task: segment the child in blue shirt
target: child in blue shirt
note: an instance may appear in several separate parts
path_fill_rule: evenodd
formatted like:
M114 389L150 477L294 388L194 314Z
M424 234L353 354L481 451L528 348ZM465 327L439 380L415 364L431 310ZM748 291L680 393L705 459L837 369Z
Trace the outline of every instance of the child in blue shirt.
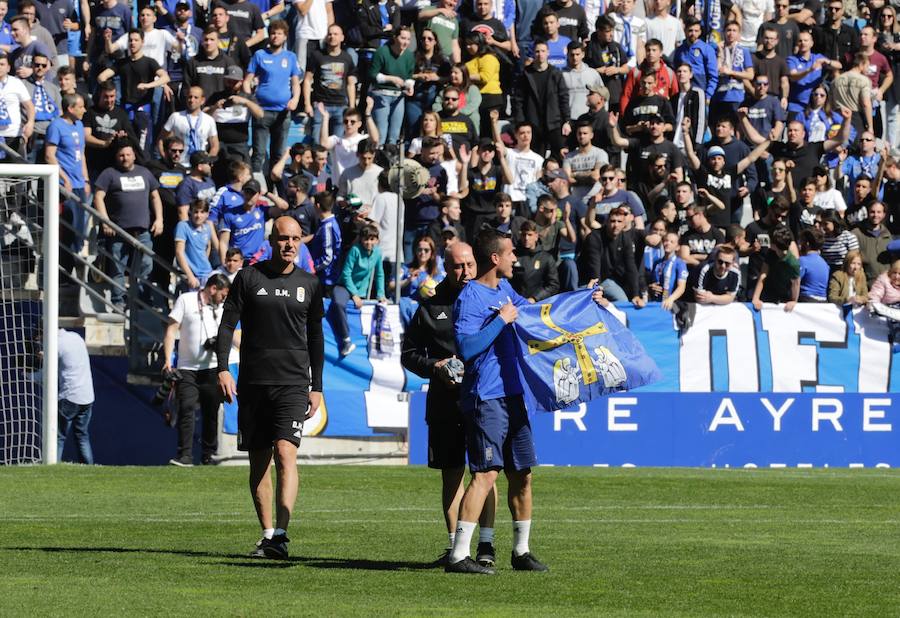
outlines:
M667 232L662 243L664 253L663 257L656 262L652 270L653 280L648 286L652 300L661 300L663 308L671 311L674 304L686 292L688 273L686 263L677 254L680 243L680 236L674 232Z
M175 230L175 254L177 262L185 276L184 284L187 291L194 291L199 290L212 270L209 257L213 242L212 234L207 223L210 208L208 202L202 199L197 199L191 202L189 210L189 221L178 221Z
M799 235L799 243L801 254L800 261L800 302L827 302L827 293L830 276L830 268L820 254L824 241L824 233L817 228L803 229Z

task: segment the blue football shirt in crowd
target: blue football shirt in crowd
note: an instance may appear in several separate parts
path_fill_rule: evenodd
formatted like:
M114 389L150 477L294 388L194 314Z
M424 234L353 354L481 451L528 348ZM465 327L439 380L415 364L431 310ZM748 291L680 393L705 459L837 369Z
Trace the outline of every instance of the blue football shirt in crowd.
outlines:
M84 127L81 121L76 121L72 124L61 118L55 118L48 126L46 136L46 143L57 146L56 157L59 165L68 177L74 189L84 188L85 182L83 171L83 163L85 139L84 134Z
M240 249L245 259L253 263L269 259L271 252L271 247L265 236L265 223L268 207L260 206L255 206L249 211L243 208L231 209L222 215L219 226L219 231L226 230L231 233L230 246Z
M279 53L273 54L267 49L256 51L249 64L247 72L255 75L259 79L259 84L255 94L258 103L265 111L281 111L285 108L292 95L291 84L291 77L296 76L300 77L302 73L296 56L293 52L282 49Z
M666 297L673 292L680 281L686 281L688 277L688 270L686 264L681 258L676 255L667 258L663 257L654 264L653 271L654 282L658 283L663 289Z
M811 253L799 257L801 275L800 292L801 297L810 297L823 300L827 298L827 291L830 275L830 268L819 253Z
M788 109L789 112L802 112L809 102L812 91L822 83L823 77L822 68L812 71L799 79L791 81ZM807 70L818 60L826 57L821 54L810 52L808 60L797 55L791 56L786 60L789 73L795 71L801 72Z
M209 220L217 225L226 212L242 208L244 201L241 191L235 190L232 186L228 185L219 189L210 200L210 206Z

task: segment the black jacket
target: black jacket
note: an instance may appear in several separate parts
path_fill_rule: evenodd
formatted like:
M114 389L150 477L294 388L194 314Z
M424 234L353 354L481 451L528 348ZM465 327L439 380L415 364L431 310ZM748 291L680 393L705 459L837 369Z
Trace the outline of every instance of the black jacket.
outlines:
M569 95L561 72L553 66L547 66L548 75L546 92L539 91L534 78L535 69L533 64L525 69L523 80L519 82L520 87L516 89L513 99L513 113L516 121L520 122L526 120L536 123L538 128L544 130L552 130L560 128L570 117Z
M630 299L639 294L639 279L634 254L634 244L627 234L622 233L613 239L609 238L605 229L598 229L589 234L583 242L582 255L582 260L584 268L584 280L598 278L601 282L606 279L612 279L621 286Z
M522 296L539 301L559 293L559 281L556 262L552 256L541 249L529 250L519 246L515 252L518 259L513 268L513 275L510 282L514 290Z
M401 365L417 375L431 380L426 399L426 422L430 424L437 422L459 422L460 416L458 405L458 388L449 386L435 374L435 365L439 361L456 355L452 306L459 293L454 287L449 275L437 285L434 296L422 301L404 333L401 355Z
M853 27L843 23L837 31L833 30L828 24L813 28L814 41L813 52L822 54L832 60L837 60L841 62L845 69L853 65L852 56L860 50L860 39L859 32Z
M691 137L693 144L697 144L701 143L703 136L697 136L697 128L703 126L699 119L701 106L700 101L700 92L692 88L686 94L684 105L684 111L683 118L690 118L692 130ZM676 93L669 99L671 111L677 116L680 93ZM667 135L667 139L672 139L674 132Z
M380 10L378 2L367 0L362 0L357 7L358 33L354 32L351 41L348 37L348 44L352 43L352 46L373 49L380 47L389 41L391 32L395 32L401 27L401 16L397 4L393 2L387 2L388 17L392 26L391 31L385 31L382 25Z

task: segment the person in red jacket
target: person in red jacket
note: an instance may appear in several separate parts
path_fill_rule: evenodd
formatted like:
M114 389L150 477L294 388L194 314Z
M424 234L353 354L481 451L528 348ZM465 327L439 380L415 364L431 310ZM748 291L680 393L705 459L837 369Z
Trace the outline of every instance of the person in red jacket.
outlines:
M653 94L669 99L679 92L678 82L674 70L667 65L663 59L663 44L657 39L650 39L645 45L645 59L641 64L630 70L626 78L619 107L620 110L626 110L632 98L639 89L641 78L645 73L655 73L657 77L656 90Z

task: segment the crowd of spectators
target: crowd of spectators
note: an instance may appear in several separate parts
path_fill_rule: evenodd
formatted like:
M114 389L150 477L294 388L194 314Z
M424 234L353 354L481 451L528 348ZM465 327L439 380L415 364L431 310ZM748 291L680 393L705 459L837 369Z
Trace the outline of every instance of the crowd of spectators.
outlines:
M64 214L77 230L71 248L82 252L88 219L79 203L89 203L180 270L179 290L197 290L213 271L232 277L239 267L269 257L265 221L283 213L296 218L304 233L299 266L317 274L337 301L333 317L345 353L350 347L343 306L402 293L406 317L444 275L441 256L448 247L491 225L514 238L518 254L513 287L534 301L597 281L609 300L676 310L680 303L777 302L861 302L891 265L891 239L900 236L900 33L895 6L885 0L644 0L462 0L295 0L160 0L134 6L115 0L19 0L12 17L6 0L0 0L0 138L29 160L59 164L67 196ZM112 254L111 277L122 282L132 248L103 224L100 237ZM404 156L420 164L410 193L400 200L389 172ZM169 273L139 258L141 285L170 286Z

